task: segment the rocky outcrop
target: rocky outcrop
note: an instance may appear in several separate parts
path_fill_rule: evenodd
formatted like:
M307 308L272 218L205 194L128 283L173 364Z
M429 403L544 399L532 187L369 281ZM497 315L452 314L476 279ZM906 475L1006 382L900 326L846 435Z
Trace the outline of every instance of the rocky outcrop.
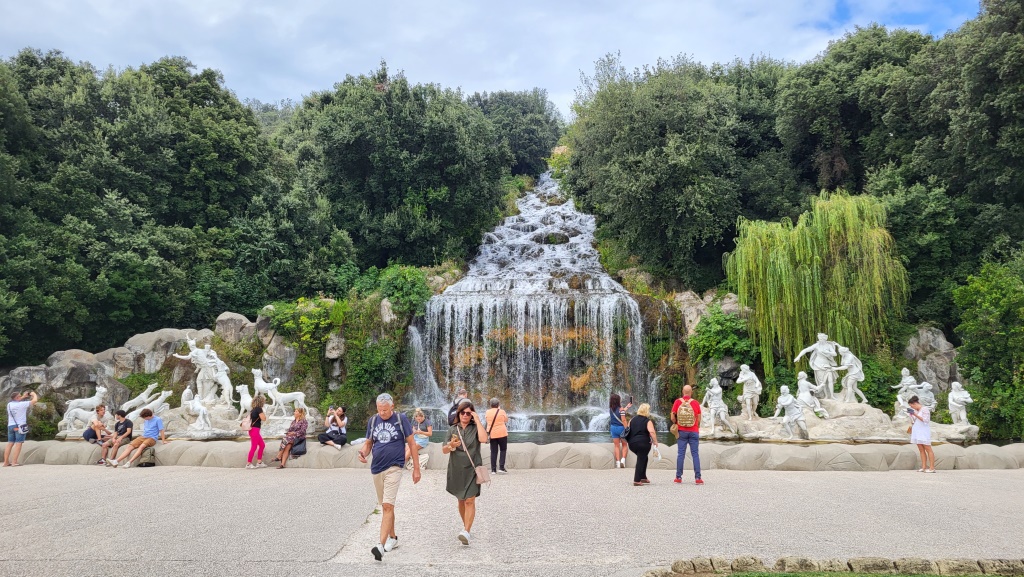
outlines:
M916 363L918 378L919 382L927 382L933 385L937 391L948 391L952 382L962 380L955 360L956 351L952 344L947 341L941 330L933 327L919 327L917 333L909 339L903 354L905 358Z
M195 339L197 346L203 346L210 343L214 334L212 330L178 329L166 328L154 332L139 334L132 337L125 343L124 348L128 349L135 357L135 367L133 372L150 373L158 372L164 365L165 361L180 348L185 345L188 338Z
M231 312L224 312L217 318L214 333L226 343L234 345L255 334L255 323L251 322L243 315Z
M291 372L298 356L298 350L288 345L283 337L275 334L264 352L262 360L262 369L266 379L280 378L282 386L289 382L292 376Z
M693 335L701 319L712 305L718 304L724 313L729 314L744 315L750 310L740 306L738 296L732 293L728 293L720 298L716 299L716 291L706 291L702 297L691 291L674 294L673 300L681 315L686 333L687 338Z
M393 306L389 299L385 298L381 300L380 307L380 315L381 319L384 324L390 324L397 320L397 316L393 311Z
M255 328L256 334L264 347L268 346L275 335L275 331L271 326L270 314L274 311L273 305L266 305L261 311L255 323Z

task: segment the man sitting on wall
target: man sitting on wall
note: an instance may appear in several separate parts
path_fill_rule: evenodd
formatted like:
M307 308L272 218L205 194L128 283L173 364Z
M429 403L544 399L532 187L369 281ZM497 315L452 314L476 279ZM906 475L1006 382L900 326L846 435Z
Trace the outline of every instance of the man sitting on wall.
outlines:
M111 438L113 434L107 427L107 423L110 419L106 414L106 409L105 405L101 404L96 407L95 411L96 417L90 420L86 429L83 434L83 438L89 443L94 444L101 445Z
M156 417L149 408L141 410L140 416L144 419L143 432L142 436L135 439L124 450L119 457L111 460L111 465L116 468L134 449L131 459L124 464L126 468L130 467L132 462L138 459L146 448L155 446L158 437L165 444L171 442L166 439L164 423L160 417Z
M114 434L103 443L101 457L97 464L113 465L105 460L109 450L111 454L116 455L118 447L132 440L133 426L132 421L126 418L126 412L123 410L118 410L115 414L116 425L115 425Z

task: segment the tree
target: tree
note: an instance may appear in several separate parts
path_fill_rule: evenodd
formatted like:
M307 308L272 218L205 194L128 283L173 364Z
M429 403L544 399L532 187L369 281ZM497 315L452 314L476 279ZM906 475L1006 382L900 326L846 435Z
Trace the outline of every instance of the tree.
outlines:
M538 175L546 170L546 158L558 142L563 122L560 114L543 89L536 88L532 90L515 92L506 91L475 93L466 100L469 104L479 109L493 124L499 136L508 146L514 159L511 169L512 174Z
M816 332L826 332L833 339L855 350L868 352L885 333L887 319L900 316L906 300L908 282L905 269L896 258L892 239L885 228L886 218L883 204L873 197L823 193L821 197L812 201L811 211L802 215L794 227L788 220L778 223L740 219L735 251L726 256L726 268L730 286L736 291L741 305L753 308L750 323L751 335L759 349L767 376L772 377L775 351L779 351L789 364L806 343L813 342Z
M975 401L971 409L974 421L986 436L999 439L1024 438L1024 273L1024 259L1019 252L1013 264L986 263L978 274L970 276L966 284L954 290L954 297L960 312L962 323L955 329L963 341L957 360L969 376L972 395Z

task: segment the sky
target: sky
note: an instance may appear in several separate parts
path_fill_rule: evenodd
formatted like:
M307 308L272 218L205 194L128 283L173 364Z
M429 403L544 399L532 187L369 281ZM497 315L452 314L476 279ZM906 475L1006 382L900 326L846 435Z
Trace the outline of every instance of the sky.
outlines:
M608 53L619 53L623 65L630 69L682 54L707 64L764 55L800 63L813 58L848 31L874 23L923 31L939 37L977 15L979 0L655 0L630 1L522 0L513 3L481 0L378 0L371 2L315 0L290 2L255 0L73 0L0 0L0 57L7 59L25 47L61 51L74 61L87 61L99 69L136 67L169 55L186 57L198 67L221 70L227 87L241 97L275 102L329 89L347 75L371 74L384 59L390 71L401 71L413 83L435 83L467 92L544 88L566 116L582 73L591 74L595 61Z

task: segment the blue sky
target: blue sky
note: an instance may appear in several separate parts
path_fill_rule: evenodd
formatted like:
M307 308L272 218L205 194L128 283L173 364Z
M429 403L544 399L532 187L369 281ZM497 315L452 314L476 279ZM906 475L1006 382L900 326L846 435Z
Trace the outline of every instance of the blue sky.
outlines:
M627 69L684 53L706 64L763 54L796 62L812 58L852 28L876 22L891 27L908 27L940 36L978 14L978 0L648 0L640 2L520 0L514 3L465 0L345 2L322 0L289 3L258 0L66 1L48 0L0 0L0 57L8 58L24 47L60 50L74 60L88 61L99 69L132 67L169 55L185 56L201 68L216 68L224 74L226 85L240 97L275 101L329 88L348 74L371 73L383 58L392 70L402 70L412 82L434 82L468 92L544 88L563 112L567 111L582 72L591 73L594 61L610 52L619 52Z

